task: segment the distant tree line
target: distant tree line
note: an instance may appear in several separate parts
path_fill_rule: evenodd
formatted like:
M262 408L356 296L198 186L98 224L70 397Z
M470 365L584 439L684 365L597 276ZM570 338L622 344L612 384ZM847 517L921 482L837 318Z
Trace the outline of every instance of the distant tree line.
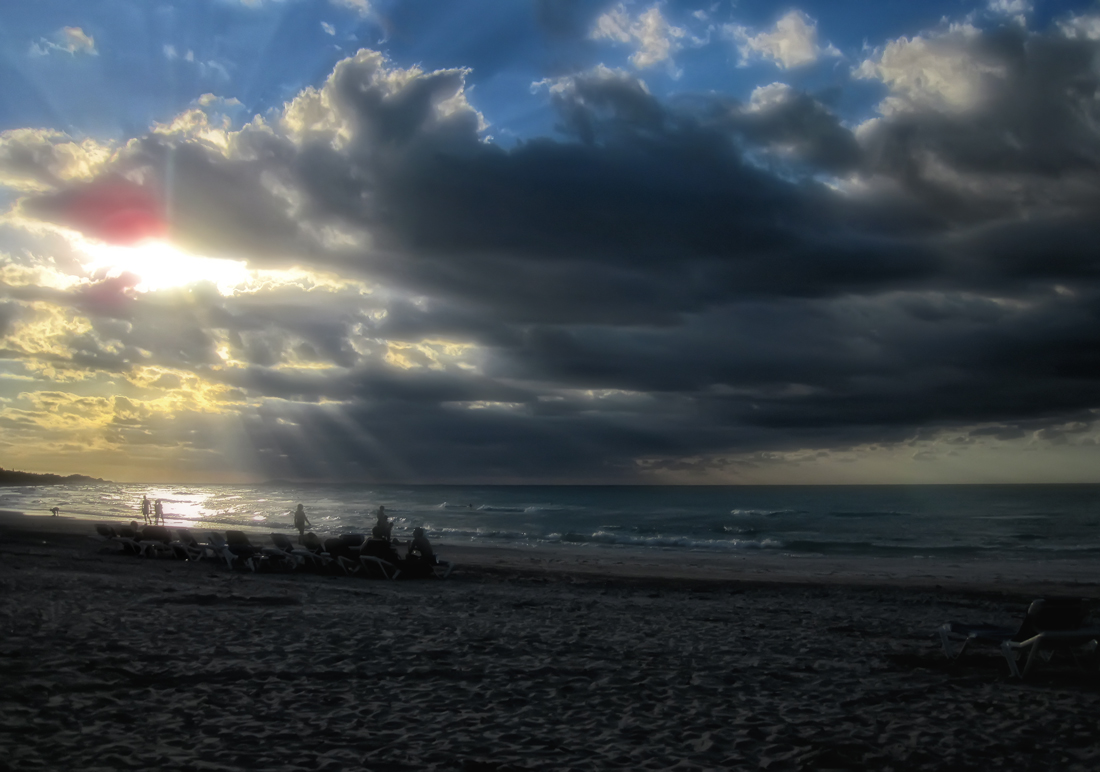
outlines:
M42 474L8 470L0 467L0 486L27 485L79 484L87 483L106 482L101 479L77 474L65 476L54 474Z

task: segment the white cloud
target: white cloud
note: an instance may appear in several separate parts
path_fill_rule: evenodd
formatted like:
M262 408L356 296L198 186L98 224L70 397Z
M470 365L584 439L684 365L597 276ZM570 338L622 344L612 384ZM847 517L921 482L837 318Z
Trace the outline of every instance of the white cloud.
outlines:
M79 54L98 55L93 36L87 35L80 27L64 27L48 38L42 38L36 43L31 43L30 54L37 56L44 56L56 51L64 52L73 55Z
M1034 8L1033 4L1027 0L990 0L987 7L991 12L1008 16L1013 16L1030 13Z
M1008 17L1024 28L1027 23L1026 18L1034 9L1033 4L1027 0L990 0L987 7L990 13L1000 16Z
M333 25L323 21L320 24L323 31L329 35L334 36L336 33L335 27Z
M946 32L891 41L871 58L864 61L853 73L857 78L882 80L890 89L891 94L879 106L879 112L890 115L913 110L961 111L978 106L995 81L1002 80L1006 75L1005 64L983 54L981 49L971 43L981 32L969 24L951 26Z
M213 77L225 81L230 81L230 75L226 66L215 60L209 60L207 61L198 63L200 74L206 77ZM193 56L186 61L193 61ZM190 50L187 54L191 55Z
M688 35L684 29L669 24L661 13L659 6L654 5L635 19L631 19L623 3L599 17L590 35L591 40L607 39L621 43L637 43L638 49L629 59L636 68L644 69L663 62L671 62L673 56L682 46L682 40Z
M197 65L200 73L203 77L220 79L228 82L230 75L227 66L213 59L205 61L199 61ZM162 48L165 58L169 61L175 61L179 59L191 63L196 63L194 52L189 49L181 57L174 45L168 44Z
M626 71L618 68L609 68L602 64L598 64L593 68L583 73L555 78L547 78L532 83L530 87L531 93L535 93L545 88L550 95L568 95L576 98L578 81L595 82L621 82L633 84L644 93L649 93L648 88L644 82L636 78Z
M370 15L372 8L369 0L330 0L332 5L349 9L356 12L360 17L365 18Z
M170 123L154 123L152 134L170 136L178 139L186 139L216 147L223 150L229 147L234 115L239 115L243 107L240 101L235 98L223 98L207 92L194 101L189 109L175 116Z
M92 139L76 140L63 132L46 129L17 129L0 133L0 185L23 191L46 191L67 182L91 178L101 171L113 156L116 147L111 143L100 143Z
M774 82L768 85L755 88L751 94L747 109L751 112L759 112L788 102L795 92L789 85L778 82Z
M784 70L813 63L823 56L841 56L840 52L831 44L821 47L818 42L816 22L800 10L792 10L778 20L773 30L752 35L746 27L730 24L723 28L726 35L736 43L744 63L754 58L771 59Z
M1091 16L1072 16L1069 21L1060 23L1059 27L1065 36L1073 39L1080 38L1091 40L1100 40L1100 16L1095 15Z
M348 88L348 81L355 81L359 93L371 92L383 96L393 96L415 82L428 83L439 82L439 92L433 102L430 117L424 117L425 126L437 126L462 115L473 118L479 130L487 128L483 116L471 106L467 99L465 83L466 69L440 70L428 73L415 66L407 69L392 67L381 52L363 49L338 63L322 88L308 87L285 105L279 123L291 139L299 143L310 137L325 137L336 147L342 147L354 134L354 117L340 107L340 88Z

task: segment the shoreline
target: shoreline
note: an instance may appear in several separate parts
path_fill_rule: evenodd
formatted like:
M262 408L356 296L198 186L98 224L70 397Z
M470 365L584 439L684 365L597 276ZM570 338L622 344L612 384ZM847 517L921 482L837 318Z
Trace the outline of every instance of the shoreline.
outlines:
M777 572L751 560L737 566L694 565L687 571L659 560L591 562L592 551L502 550L438 544L441 556L459 563L449 580L396 582L316 575L229 571L222 563L134 558L96 535L87 520L0 514L0 741L3 770L90 769L179 771L261 768L275 772L374 769L395 772L516 772L520 770L695 770L758 768L798 772L827 769L934 770L1030 769L1087 772L1100 766L1095 716L1100 710L1100 675L1094 655L1085 670L1057 657L1022 682L1010 678L999 650L975 648L956 664L944 658L934 631L947 620L1018 624L1035 587L1022 583L981 584L953 577L937 586L924 576L882 577L874 573ZM1045 591L1095 596L1095 586L1047 583Z
M807 585L935 589L1022 596L1056 594L1100 599L1100 561L1074 560L1032 561L984 560L966 561L937 558L896 558L817 556L749 552L733 554L683 550L656 550L620 547L559 545L519 546L473 545L439 541L432 543L439 556L455 563L459 573L567 578L586 581L671 582L706 584ZM80 518L31 515L0 509L0 534L9 531L29 534L83 536L96 541L93 524L98 521ZM271 527L240 529L264 543Z

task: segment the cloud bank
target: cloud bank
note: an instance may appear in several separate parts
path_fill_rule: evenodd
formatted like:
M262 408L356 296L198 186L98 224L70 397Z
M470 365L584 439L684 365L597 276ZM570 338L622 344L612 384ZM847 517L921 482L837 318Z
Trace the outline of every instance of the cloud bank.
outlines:
M853 76L882 86L876 116L850 126L817 96L780 81L759 86L744 102L716 93L661 101L633 74L605 67L544 80L538 89L554 108L559 134L503 148L491 142L467 85L468 70L401 67L367 48L340 62L321 85L301 90L276 113L235 122L232 103L212 98L126 142L101 145L53 131L15 131L0 135L0 180L21 194L0 228L33 246L8 251L0 297L1 352L13 378L0 395L6 443L28 442L56 455L67 445L138 470L173 458L195 476L227 468L255 477L443 481L772 481L804 471L806 481L840 480L852 460L890 479L886 466L937 458L974 474L1017 473L1030 447L1093 447L1100 399L1100 270L1095 252L1100 154L1095 40L1085 19L1037 33L1013 24L986 30L963 24L886 42L855 65ZM792 11L770 31L733 33L744 51L789 70L831 54L807 16ZM129 250L150 234L211 260L207 282L143 292L141 271L178 258L161 251L143 263ZM668 57L668 29L615 8L598 19L599 36L638 44L638 69ZM963 463L979 447L988 462Z

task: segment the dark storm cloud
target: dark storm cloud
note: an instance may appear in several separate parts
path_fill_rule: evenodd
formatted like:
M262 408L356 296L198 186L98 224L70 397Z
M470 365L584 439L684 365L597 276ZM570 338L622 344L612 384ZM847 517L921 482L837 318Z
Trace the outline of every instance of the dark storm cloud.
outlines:
M482 377L466 374L374 368L349 371L337 376L331 374L289 373L257 366L229 372L219 377L226 383L240 387L258 395L305 401L316 401L322 398L333 400L354 400L366 402L407 403L430 405L452 402L494 401L499 402L524 401L533 398L529 391L504 385Z
M404 480L414 474L430 481L496 480L503 482L525 479L559 480L585 478L621 478L632 473L632 456L640 452L678 453L693 445L669 436L671 427L648 415L627 421L579 416L549 419L518 412L398 403L381 405L353 405L332 409L321 406L298 405L284 410L262 410L249 416L246 425L251 441L264 450L272 472L292 476L341 477Z
M824 105L807 94L785 88L777 92L775 102L749 111L731 110L727 118L730 126L742 133L748 142L770 148L783 148L813 169L836 173L856 171L862 158L862 151L854 136Z
M1057 32L1033 35L1019 28L1008 27L943 44L969 58L990 73L982 80L979 104L967 109L915 109L892 115L869 132L864 143L868 168L892 177L918 196L925 205L963 223L1046 209L1084 216L1096 210L1100 156L1096 132L1100 109L1094 96L1100 86L1100 74L1096 69L1097 41L1071 38ZM971 184L962 189L949 175L937 174L932 164L969 177Z
M127 287L99 284L78 295L99 330L113 318L133 323L112 333L122 346L153 352L151 361L190 366L268 404L245 412L244 426L270 476L402 479L626 479L638 474L635 461L912 441L950 429L969 443L1033 438L1047 442L1072 442L1100 406L1100 292L1097 279L1099 165L1097 43L1061 34L1006 30L932 41L983 64L981 97L959 105L895 89L896 104L857 134L811 96L786 87L766 87L744 105L716 95L662 102L625 74L603 69L543 85L559 114L560 137L523 142L508 151L483 140L478 117L463 101L463 70L400 75L369 51L341 63L323 90L301 96L280 121L244 129L226 149L177 136L148 137L119 156L120 171L145 173L166 192L180 237L213 253L247 254L254 265L285 265L294 259L380 284L388 293L307 295L291 288L228 299L207 291L134 300L117 312L110 305ZM478 345L477 366L399 369L385 360L386 343L434 338ZM243 366L217 370L216 336ZM331 371L285 369L290 360L333 364Z

